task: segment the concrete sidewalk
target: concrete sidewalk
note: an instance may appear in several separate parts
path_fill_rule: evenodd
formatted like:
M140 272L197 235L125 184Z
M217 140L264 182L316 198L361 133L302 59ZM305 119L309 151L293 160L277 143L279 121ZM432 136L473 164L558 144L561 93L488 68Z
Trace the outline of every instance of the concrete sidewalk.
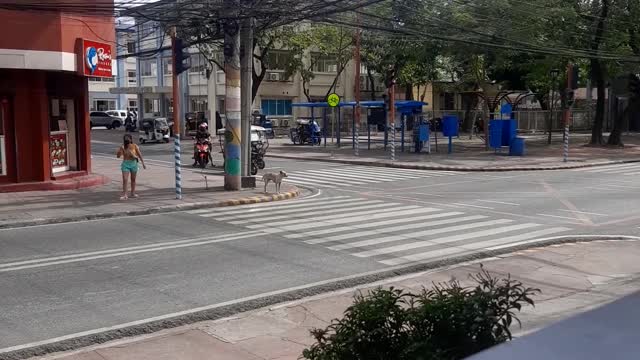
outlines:
M111 217L205 207L224 206L289 199L299 195L300 189L283 183L281 194L273 194L275 189L271 185L269 194L263 194L262 183L258 183L256 189L245 189L235 192L223 191L224 180L220 169L208 169L204 171L198 169L182 168L183 200L176 200L174 168L161 162L147 161L147 170L139 170L137 192L140 198L123 201L119 199L122 192L122 181L119 160L112 158L93 156L93 166L99 173L112 179L108 185L77 190L6 193L0 193L0 228Z
M287 139L276 139L271 141L268 156L280 158L335 162L347 164L432 170L485 171L552 170L567 169L602 165L623 162L640 161L640 136L636 134L627 135L623 137L625 148L601 147L587 146L590 134L572 134L568 162L563 162L562 135L554 135L552 145L547 145L546 136L534 135L523 135L526 140L526 156L508 156L509 148L503 148L498 154L493 150L485 150L483 141L479 138L468 139L468 135L463 135L458 139L453 139L453 154L447 154L447 140L439 138L437 153L433 142L431 154L423 153L415 154L409 143L402 153L398 139L396 143L396 161L391 162L389 147L386 151L380 140L373 144L371 150L367 149L366 138L360 138L360 157L354 156L350 137L342 140L340 148L328 138L327 146L294 145Z
M325 328L333 318L341 316L346 307L351 304L354 293L379 286L400 288L418 293L423 286L429 287L432 282L440 282L457 279L469 285L468 274L479 271L479 263L475 262L391 279L356 289L348 289L248 312L229 318L204 322L147 335L120 340L69 353L48 355L37 359L90 360L191 360L211 359L222 360L289 360L298 359L304 349L314 342L308 331L314 327ZM523 323L523 329L514 329L517 336L629 294L640 289L640 264L637 260L640 255L640 240L610 240L555 245L522 251L482 261L486 269L498 276L511 275L528 286L542 289L542 294L535 298L535 308L525 308L519 317Z

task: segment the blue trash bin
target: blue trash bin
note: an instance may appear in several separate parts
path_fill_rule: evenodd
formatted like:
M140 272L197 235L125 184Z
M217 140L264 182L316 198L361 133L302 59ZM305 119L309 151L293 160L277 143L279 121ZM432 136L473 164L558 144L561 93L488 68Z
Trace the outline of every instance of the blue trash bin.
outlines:
M489 123L489 144L491 148L497 149L502 146L503 135L503 125L502 127L504 121L500 120L491 120Z
M502 120L503 123L502 128L502 146L510 146L513 140L517 135L517 119L510 119L508 120Z
M458 136L458 132L459 122L458 117L454 115L446 115L443 117L442 124L442 128L443 136L448 137L456 137Z
M510 151L509 155L512 156L524 156L525 154L525 139L521 137L515 137L512 141L510 147Z

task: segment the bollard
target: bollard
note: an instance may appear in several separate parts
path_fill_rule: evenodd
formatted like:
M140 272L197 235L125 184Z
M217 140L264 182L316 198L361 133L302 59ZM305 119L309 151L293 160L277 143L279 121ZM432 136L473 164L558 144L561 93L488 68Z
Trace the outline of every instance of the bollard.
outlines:
M355 156L359 156L359 125L357 121L355 125L354 140L354 152Z
M391 159L393 161L395 161L395 141L396 135L395 124L391 124L392 130L391 145L390 149Z
M568 121L566 125L565 124L564 134L563 153L563 160L564 162L568 162L569 148L569 126Z
M182 199L181 182L181 156L180 139L180 135L176 132L174 140L174 147L175 169L175 183L176 199L180 200Z

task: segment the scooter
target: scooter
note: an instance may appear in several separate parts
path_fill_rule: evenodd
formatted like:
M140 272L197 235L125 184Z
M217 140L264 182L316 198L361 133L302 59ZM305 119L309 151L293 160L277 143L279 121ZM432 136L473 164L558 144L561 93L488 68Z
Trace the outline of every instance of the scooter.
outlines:
M209 142L198 142L195 144L196 148L194 156L196 164L201 168L205 168L209 162L211 158L211 148Z

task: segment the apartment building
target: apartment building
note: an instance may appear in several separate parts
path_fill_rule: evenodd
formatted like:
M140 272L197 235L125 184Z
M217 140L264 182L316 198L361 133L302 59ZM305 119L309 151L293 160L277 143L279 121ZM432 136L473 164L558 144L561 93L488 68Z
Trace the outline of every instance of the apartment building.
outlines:
M159 116L173 117L172 94L172 73L171 50L161 50L169 47L170 41L159 25L151 21L144 20L132 28L134 33L128 34L133 43L123 47L124 51L135 49L136 53L145 54L135 58L135 66L128 60L124 62L125 76L118 76L109 91L113 96L120 95L122 105L123 95L127 97L127 103L134 104L132 98L136 99L140 114L144 117ZM308 110L292 107L292 103L309 101L304 93L302 81L299 76L285 77L285 59L289 54L286 49L270 51L269 67L253 104L253 109L259 111L279 123L279 120L292 120L296 117L309 115ZM184 94L184 99L180 113L195 112L204 112L210 120L216 111L225 114L225 78L224 71L208 61L196 48L190 48L192 68L178 77ZM311 101L323 101L337 74L337 65L335 60L330 58L316 58L314 69L315 77L309 86ZM339 77L334 91L344 99L349 101L354 99L355 80L354 66L351 62ZM363 92L368 90L369 84L363 71L360 83ZM376 94L380 96L383 90L381 84L375 84ZM311 51L310 56L318 56ZM136 74L135 80L130 75ZM126 80L118 82L118 78Z
M113 47L115 51L116 55L113 77L109 78L89 77L89 111L103 111L121 109L138 110L138 98L134 95L123 93L115 93L111 92L112 88L136 87L137 83L137 73L136 58L132 57L121 59L117 59L118 56L122 56L128 54L135 35L135 30L132 23L116 22L116 43Z

